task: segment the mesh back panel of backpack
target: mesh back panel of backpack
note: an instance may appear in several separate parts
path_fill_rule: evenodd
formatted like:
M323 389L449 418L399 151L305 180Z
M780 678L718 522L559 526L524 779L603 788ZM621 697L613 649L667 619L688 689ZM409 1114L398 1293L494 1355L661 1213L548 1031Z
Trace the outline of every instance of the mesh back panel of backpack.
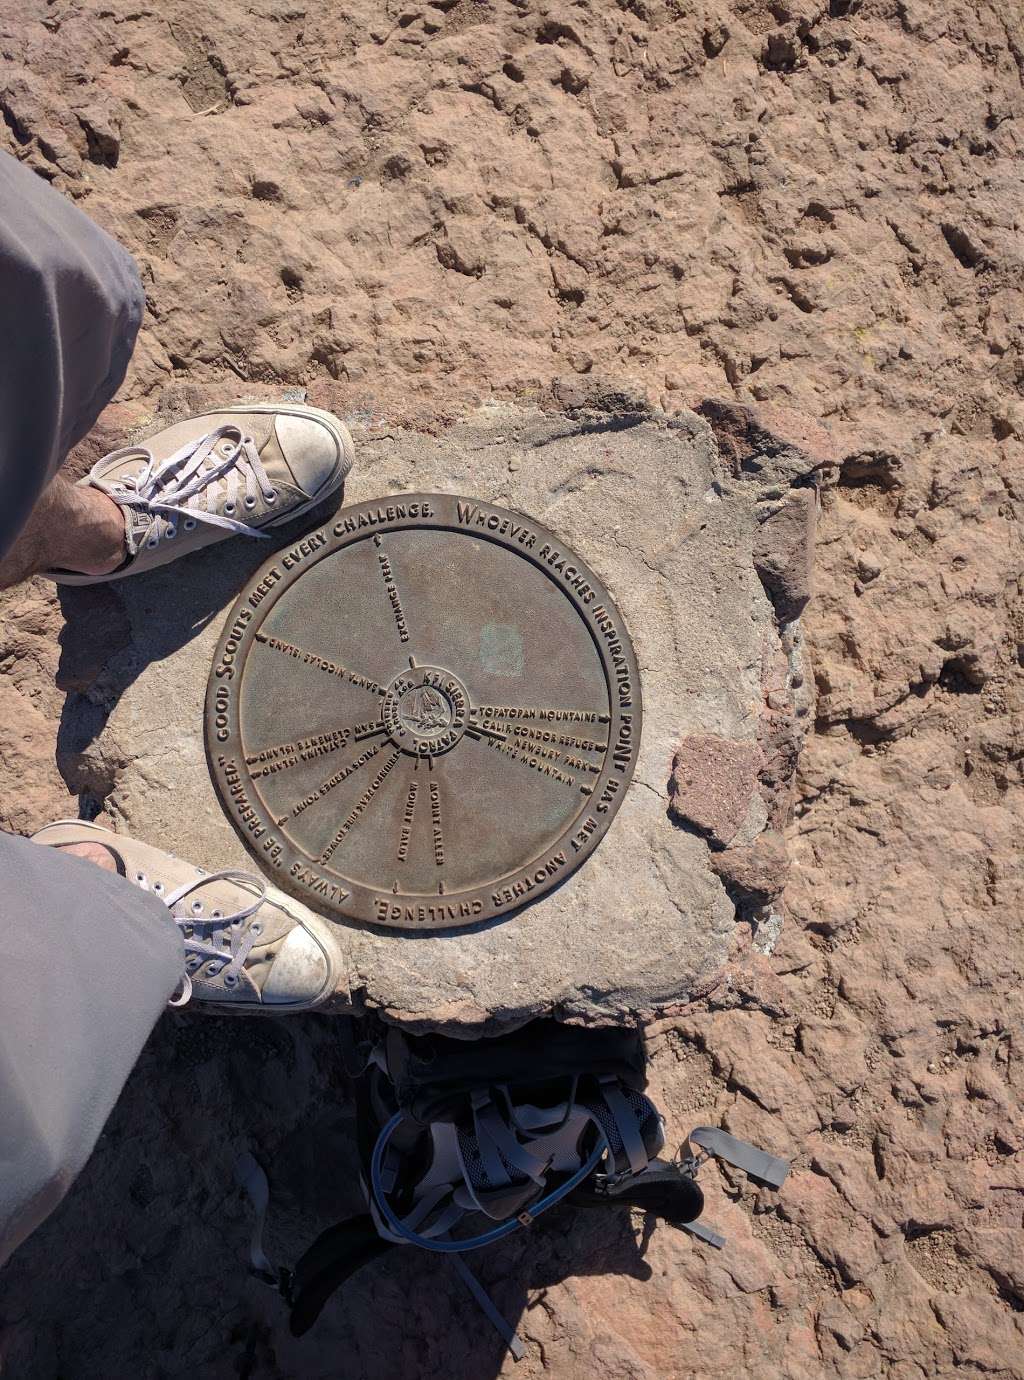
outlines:
M658 1132L658 1114L649 1100L643 1095L631 1089L623 1089L623 1094L635 1116L645 1145L649 1147L660 1139ZM606 1137L615 1159L624 1153L624 1143L614 1117L602 1098L596 1098L593 1103L588 1102L587 1107L594 1115Z
M471 1188L483 1191L506 1186L491 1181L484 1165L476 1137L471 1133L461 1128L457 1128L458 1143L464 1166ZM506 1172L510 1183L518 1185L527 1183L527 1178L519 1170L510 1164L499 1149L497 1153Z

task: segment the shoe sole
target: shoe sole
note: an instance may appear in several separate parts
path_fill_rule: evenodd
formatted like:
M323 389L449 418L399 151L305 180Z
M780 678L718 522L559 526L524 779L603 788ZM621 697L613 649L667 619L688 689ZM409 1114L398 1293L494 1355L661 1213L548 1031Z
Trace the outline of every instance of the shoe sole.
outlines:
M305 928L317 939L327 957L328 979L322 994L310 1002L285 1005L271 1003L255 1005L231 1002L219 1002L205 998L199 999L204 1008L233 1011L237 1014L289 1014L319 1009L336 994L340 979L345 978L347 991L348 984L340 947L330 923L274 886L262 876L267 888L267 898ZM119 837L116 832L92 821L77 819L54 820L30 836L30 841L40 842L40 846L54 846L39 838L49 830L65 827L83 830L115 840Z
M236 411L293 415L313 418L324 424L335 439L340 451L340 458L332 474L306 502L263 525L260 531L285 525L303 516L321 503L342 484L350 471L355 458L354 444L348 430L340 420L331 413L303 404L241 404L222 408L214 408L195 415L196 418ZM60 585L87 585L129 578L136 573L147 574L181 557L176 555L160 565L149 566L145 571L135 572L131 565L108 574L95 576L63 571L41 571L42 576ZM224 541L236 534L225 533ZM203 551L219 543L211 542Z

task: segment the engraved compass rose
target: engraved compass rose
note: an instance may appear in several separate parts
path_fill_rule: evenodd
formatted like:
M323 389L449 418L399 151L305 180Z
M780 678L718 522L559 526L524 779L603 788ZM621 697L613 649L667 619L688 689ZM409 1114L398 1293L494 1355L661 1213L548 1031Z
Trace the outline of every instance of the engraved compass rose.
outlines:
M396 746L403 751L421 756L432 756L448 751L460 741L469 721L470 707L469 694L461 680L443 667L417 666L414 658L410 657L410 668L393 679L386 689L381 709L381 723Z
M221 637L208 690L206 732L211 772L225 810L247 847L277 884L337 918L401 929L444 929L479 923L518 908L564 881L600 841L626 792L640 745L639 671L620 615L592 571L532 519L486 504L432 493L343 509L334 527L270 560L241 595Z

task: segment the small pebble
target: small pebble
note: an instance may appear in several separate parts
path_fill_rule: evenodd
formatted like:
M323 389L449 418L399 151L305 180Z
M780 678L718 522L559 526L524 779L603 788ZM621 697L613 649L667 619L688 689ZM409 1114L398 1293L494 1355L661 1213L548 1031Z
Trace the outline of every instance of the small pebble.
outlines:
M868 582L877 578L881 573L883 567L880 559L874 551L868 550L860 553L857 562L857 571L862 581Z

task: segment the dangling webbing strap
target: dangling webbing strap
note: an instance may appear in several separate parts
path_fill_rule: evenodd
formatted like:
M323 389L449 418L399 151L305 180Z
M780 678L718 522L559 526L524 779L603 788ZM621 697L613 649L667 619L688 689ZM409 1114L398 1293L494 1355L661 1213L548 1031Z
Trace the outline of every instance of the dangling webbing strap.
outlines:
M503 1337L514 1360L518 1362L525 1357L525 1348L515 1329L501 1314L486 1291L473 1274L460 1254L452 1254L450 1258L455 1269L477 1304L499 1334Z
M269 1200L269 1186L266 1173L249 1152L245 1152L235 1161L234 1172L236 1181L251 1202L254 1210L254 1218L250 1241L250 1265L253 1273L266 1282L277 1286L279 1276L263 1250L262 1240Z
M402 1219L403 1225L413 1231L423 1223L433 1210L439 1206L445 1198L450 1196L454 1190L454 1185L445 1182L427 1191L407 1216ZM459 1207L457 1216L442 1226L436 1223L430 1228L425 1230L424 1234L431 1236L447 1231L456 1219L464 1213Z
M749 1175L776 1189L780 1188L786 1179L790 1167L787 1161L763 1151L749 1143L741 1140L716 1127L702 1126L694 1129L687 1138L690 1143L699 1146L714 1156L742 1170Z
M235 1179L255 1210L250 1243L250 1265L253 1273L266 1283L282 1288L281 1279L263 1249L262 1240L269 1201L269 1185L265 1172L250 1153L244 1152L235 1163ZM482 1311L505 1342L515 1361L521 1361L526 1354L524 1346L515 1329L503 1316L459 1254L453 1253L450 1257L458 1275ZM405 1227L413 1231L453 1189L453 1185L439 1185L425 1196L402 1222ZM449 1230L464 1214L464 1208L450 1204L439 1218L424 1231L424 1236L445 1238ZM302 1332L312 1323L323 1304L316 1299L313 1314L302 1326Z
M675 1223L678 1227L717 1249L721 1249L726 1243L726 1238L712 1228L697 1220L686 1223Z
M721 1159L776 1190L781 1187L789 1172L789 1163L729 1134L718 1127L702 1126L693 1129L687 1138L688 1145L698 1147L707 1154ZM722 1249L727 1239L712 1228L696 1220L691 1222L676 1224L682 1229L717 1249ZM688 1172L695 1175L700 1158L691 1154L692 1167Z

